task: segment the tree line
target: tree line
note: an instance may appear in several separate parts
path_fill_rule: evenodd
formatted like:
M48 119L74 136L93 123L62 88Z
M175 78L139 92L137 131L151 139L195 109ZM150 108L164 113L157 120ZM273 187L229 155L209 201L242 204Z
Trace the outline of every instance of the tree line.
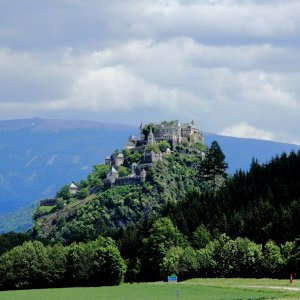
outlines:
M169 274L176 273L180 280L196 277L229 277L260 278L264 277L275 278L287 278L291 272L299 276L300 260L300 238L280 244L270 240L263 244L256 243L245 237L230 238L226 233L216 235L211 233L208 228L202 224L197 227L190 237L183 234L172 222L167 216L152 221L130 227L120 233L115 237L122 255L127 262L128 268L125 278L126 281L152 281L166 279Z
M28 241L11 249L0 256L0 289L4 290L9 289L18 289L41 288L73 286L84 286L115 285L120 284L123 280L126 269L126 265L114 241L110 238L98 237L96 240L85 243L74 243L69 246L63 246L62 244L48 245L46 246L39 241Z
M249 171L245 172L240 170L230 177L220 176L223 181L221 187L213 188L210 184L207 189L193 190L187 193L184 201L174 202L169 202L164 208L163 215L169 216L176 226L185 234L189 236L201 222L212 232L215 234L225 233L234 238L239 237L246 237L258 243L266 243L270 238L278 243L282 243L296 239L300 234L300 150L298 153L292 152L288 155L284 154L274 157L270 162L260 165L257 161L253 160ZM203 184L203 180L199 185Z

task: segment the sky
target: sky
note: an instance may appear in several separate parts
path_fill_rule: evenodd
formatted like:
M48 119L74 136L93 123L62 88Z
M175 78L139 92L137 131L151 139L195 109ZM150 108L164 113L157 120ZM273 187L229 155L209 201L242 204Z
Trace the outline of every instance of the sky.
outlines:
M83 0L0 0L0 120L37 117L46 118L73 119L138 125L142 122L155 122L177 119L183 122L195 120L201 130L232 136L258 138L300 144L300 0Z

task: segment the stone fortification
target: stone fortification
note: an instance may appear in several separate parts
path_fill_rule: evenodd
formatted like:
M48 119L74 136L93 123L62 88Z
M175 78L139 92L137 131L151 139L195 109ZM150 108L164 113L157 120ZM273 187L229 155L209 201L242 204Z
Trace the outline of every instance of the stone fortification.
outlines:
M181 144L185 144L189 145L199 143L204 143L204 137L203 133L199 131L194 120L189 123L180 123L177 119L176 121L164 122L157 124L151 124L150 131L146 137L144 133L146 127L141 124L140 129L140 139L138 139L132 135L129 137L128 142L125 147L130 150L145 146L145 145L158 143L162 141L168 142L174 149L177 145Z
M44 199L40 200L39 206L52 206L56 205L57 201L57 199L53 198L47 198L49 199Z
M146 172L144 169L138 174L136 174L137 168L132 169L132 174L129 176L123 177L119 177L118 171L112 166L110 171L107 176L107 177L104 181L104 185L106 188L110 188L114 186L131 185L140 184L146 181Z
M135 163L130 166L131 174L128 176L120 178L118 172L119 167L123 166L124 162L124 155L121 153L115 153L105 159L105 163L111 165L110 171L107 175L107 177L104 181L104 185L108 187L131 184L138 184L143 183L146 179L147 170L154 164L162 160L164 155L169 155L172 151L168 148L165 153L154 151L147 151L147 145L151 145L158 144L163 141L168 142L173 149L180 144L190 145L198 143L204 143L204 137L197 127L194 121L187 123L181 123L177 121L164 122L157 124L151 124L144 126L141 123L140 130L140 140L133 135L130 136L126 145L125 148L133 152L137 151L142 154L142 160L137 164Z

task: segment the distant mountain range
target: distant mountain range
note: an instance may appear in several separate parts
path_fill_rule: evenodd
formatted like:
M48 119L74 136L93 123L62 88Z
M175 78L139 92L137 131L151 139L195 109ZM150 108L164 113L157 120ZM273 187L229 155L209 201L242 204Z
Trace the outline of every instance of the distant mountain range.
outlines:
M103 163L106 156L110 154L116 149L120 149L124 147L130 134L140 135L136 126L81 121L50 120L36 118L20 120L0 121L0 215L11 213L21 208L27 212L26 206L30 207L34 201L44 198L55 196L56 192L62 185L85 178L91 171L95 164ZM295 145L261 140L227 137L204 132L206 145L210 145L213 140L217 140L225 154L229 167L228 171L231 175L238 169L248 170L252 157L263 163L271 159L271 157L281 153L300 150L300 145ZM12 214L0 217L0 232L5 230L1 223L14 219ZM22 224L23 229L26 224Z
M104 158L117 148L123 148L130 134L137 131L136 127L123 125L98 123L78 121L45 120L35 119L4 121L0 121L0 214L13 211L38 199L54 196L56 192L62 185L85 178L92 170L93 165L104 162Z

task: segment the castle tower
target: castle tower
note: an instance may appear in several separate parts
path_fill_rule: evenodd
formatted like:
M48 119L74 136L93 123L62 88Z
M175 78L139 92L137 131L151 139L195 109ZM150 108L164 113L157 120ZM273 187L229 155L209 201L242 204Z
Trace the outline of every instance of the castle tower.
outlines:
M104 181L104 185L106 188L110 188L113 187L118 177L118 171L112 166L109 173L108 172L107 177Z
M140 174L140 183L141 183L145 182L146 178L146 171L143 169Z
M145 139L145 137L143 133L143 124L141 123L139 128L140 130L140 139L143 140Z
M148 136L147 143L148 144L154 144L155 142L154 136L152 130L152 128L150 128L150 132Z
M116 158L115 156L115 165L118 167L122 165L123 165L124 161L124 155L121 153L120 152L117 156Z
M137 142L137 138L132 134L131 134L126 145L125 146L126 149L134 149L136 146Z
M69 186L69 191L72 195L76 195L78 191L78 186L76 185L72 182Z
M131 172L133 176L136 176L136 173L137 163L132 163L131 168Z

